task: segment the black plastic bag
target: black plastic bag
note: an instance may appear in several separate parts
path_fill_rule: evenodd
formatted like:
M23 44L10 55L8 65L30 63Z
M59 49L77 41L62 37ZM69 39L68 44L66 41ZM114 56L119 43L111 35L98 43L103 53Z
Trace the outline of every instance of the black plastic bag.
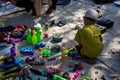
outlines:
M105 27L109 29L110 28L113 26L114 22L110 20L104 18L100 18L102 19L98 20L97 24Z

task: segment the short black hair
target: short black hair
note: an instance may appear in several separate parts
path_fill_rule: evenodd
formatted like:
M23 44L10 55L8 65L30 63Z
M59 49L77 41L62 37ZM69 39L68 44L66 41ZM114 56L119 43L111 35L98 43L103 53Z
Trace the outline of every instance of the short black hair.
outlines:
M96 21L96 20L88 17L84 17L87 19L91 21Z

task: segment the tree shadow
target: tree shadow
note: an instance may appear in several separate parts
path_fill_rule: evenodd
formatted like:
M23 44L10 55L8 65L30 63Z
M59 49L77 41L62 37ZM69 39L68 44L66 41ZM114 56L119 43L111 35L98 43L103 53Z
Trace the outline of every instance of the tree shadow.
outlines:
M57 6L57 10L52 14L50 15L46 15L42 14L41 17L41 19L36 22L40 23L43 27L45 24L45 23L49 23L52 20L61 20L59 19L67 21L66 25L70 23L75 24L73 25L79 24L83 24L82 21L82 16L83 16L85 11L91 8L93 8L99 5L94 4L91 0L77 0L76 2L72 1L69 5L65 6ZM35 23L35 21L34 21L36 18L28 14L21 14L19 15L14 15L14 17L12 16L7 18L7 20L6 24L10 24L14 26L15 26L20 23L27 25L30 27L34 25ZM104 15L102 17L112 20L116 21L115 22L115 25L109 30L113 30L112 31L110 34L113 36L117 36L115 35L117 34L115 30L112 29L117 26L119 32L119 26L118 28L119 22L119 15L116 14L119 12L119 8L115 13L112 13L107 10L111 4L106 4L105 7L104 11ZM72 33L72 31L76 31L76 29L74 29L75 25L74 27L69 29L68 31L67 29L66 31L67 28L63 26L63 30L66 30L65 32L62 33L66 36L65 37L66 41L64 42L63 43L64 39L63 37L63 41L58 43L51 40L51 37L46 39L45 38L45 42L49 42L49 41L54 44L57 44L62 43L61 47L62 46L67 46L73 44L71 45L76 45L75 41L69 38L70 37L72 36L67 36L69 35L67 34ZM105 47L109 47L109 43L113 40L110 38L111 39L107 38L109 39L104 39L107 43ZM111 62L107 62L106 60L107 65L110 66L111 66ZM106 71L106 72L110 72L106 69L102 68L102 69ZM103 62L105 58L103 57L102 56ZM99 69L101 69L101 67L98 66ZM113 60L114 63L117 61ZM109 61L109 59L105 59ZM104 36L107 37L109 36ZM69 28L69 26L67 27ZM74 37L73 35L72 38L73 37ZM114 66L116 66L115 64ZM87 66L86 68L88 68ZM91 68L90 66L89 68ZM116 16L113 16L114 15Z

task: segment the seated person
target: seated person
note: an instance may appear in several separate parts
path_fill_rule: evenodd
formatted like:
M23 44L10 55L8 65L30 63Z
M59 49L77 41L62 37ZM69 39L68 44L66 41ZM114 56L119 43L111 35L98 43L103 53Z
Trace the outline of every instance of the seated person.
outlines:
M93 9L89 10L86 12L84 18L83 16L84 22L84 27L78 30L77 32L74 40L80 45L75 48L80 52L81 55L87 63L92 64L96 63L95 62L95 59L99 56L103 49L103 45L102 40L101 33L100 29L95 26L95 22L96 23L99 16L98 12L95 10L91 10Z

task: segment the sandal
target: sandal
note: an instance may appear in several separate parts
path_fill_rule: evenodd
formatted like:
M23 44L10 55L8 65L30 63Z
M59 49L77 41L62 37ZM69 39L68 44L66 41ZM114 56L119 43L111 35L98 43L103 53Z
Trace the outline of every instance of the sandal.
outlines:
M56 25L60 27L66 24L66 21L61 20L57 22Z

